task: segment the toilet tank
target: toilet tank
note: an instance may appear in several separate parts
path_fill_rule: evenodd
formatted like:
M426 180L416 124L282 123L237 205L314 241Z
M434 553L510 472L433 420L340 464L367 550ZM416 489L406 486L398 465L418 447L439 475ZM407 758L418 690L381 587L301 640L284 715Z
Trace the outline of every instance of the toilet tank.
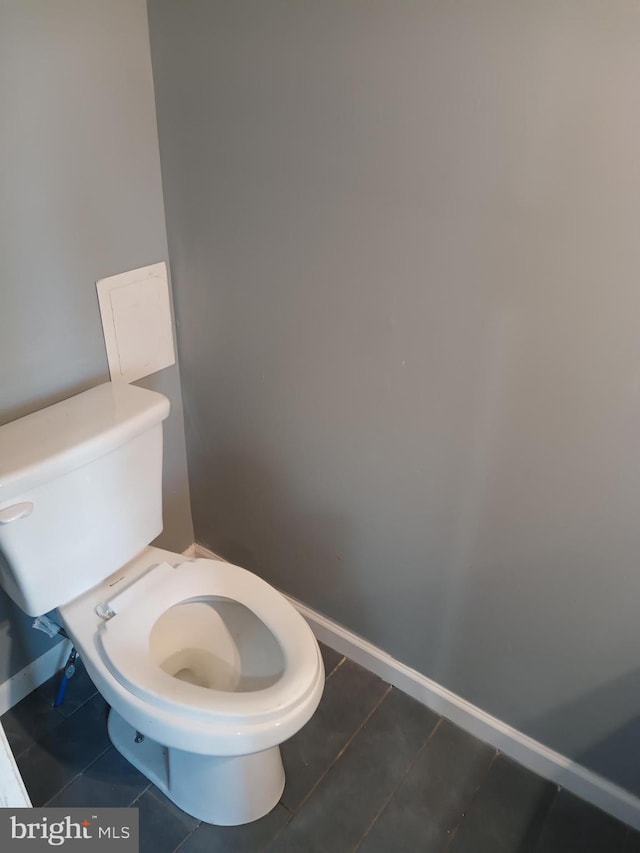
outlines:
M70 601L114 572L146 547L162 531L162 422L169 414L169 401L163 395L131 385L106 383L81 394L0 427L0 585L27 614L38 615Z

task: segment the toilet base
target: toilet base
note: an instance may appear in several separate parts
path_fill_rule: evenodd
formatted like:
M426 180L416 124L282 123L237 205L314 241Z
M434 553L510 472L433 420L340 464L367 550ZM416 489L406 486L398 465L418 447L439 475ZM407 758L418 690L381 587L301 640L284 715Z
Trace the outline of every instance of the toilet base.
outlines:
M111 742L124 757L139 770L182 810L200 820L222 826L238 825L254 821L268 813L278 802L284 788L285 777L279 747L248 755L223 757L198 754L165 746L147 737L136 744L136 730L111 708L108 719L108 731Z

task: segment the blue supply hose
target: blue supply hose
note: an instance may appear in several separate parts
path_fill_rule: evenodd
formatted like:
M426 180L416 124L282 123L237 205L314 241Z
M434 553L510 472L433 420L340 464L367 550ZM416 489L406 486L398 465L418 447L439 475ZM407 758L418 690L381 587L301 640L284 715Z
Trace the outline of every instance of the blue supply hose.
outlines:
M67 660L59 686L53 706L55 708L59 707L63 702L69 680L72 678L75 673L76 669L75 663L79 654L74 647L73 647Z

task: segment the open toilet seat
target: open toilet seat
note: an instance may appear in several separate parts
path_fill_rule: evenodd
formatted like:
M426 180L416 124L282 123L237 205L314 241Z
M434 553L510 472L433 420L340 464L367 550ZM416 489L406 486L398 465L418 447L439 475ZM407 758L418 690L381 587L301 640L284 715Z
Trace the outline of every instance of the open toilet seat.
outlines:
M230 724L234 718L242 718L245 724L267 724L287 714L289 709L303 701L317 687L318 653L315 641L305 621L282 595L254 574L234 565L209 559L198 559L172 567L165 562L157 565L121 592L101 604L96 610L107 618L97 633L97 643L106 666L122 685L134 695L156 707L199 722L210 721L217 716ZM262 689L240 692L213 689L182 681L164 671L152 656L149 642L152 629L160 617L170 608L180 604L209 598L224 599L244 605L266 626L278 643L284 658L283 672L275 683Z

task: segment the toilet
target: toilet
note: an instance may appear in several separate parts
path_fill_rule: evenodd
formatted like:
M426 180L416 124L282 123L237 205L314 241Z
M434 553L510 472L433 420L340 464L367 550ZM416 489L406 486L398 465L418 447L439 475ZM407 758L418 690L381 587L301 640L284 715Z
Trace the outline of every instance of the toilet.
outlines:
M106 383L0 428L0 547L7 560L0 560L0 584L24 612L36 616L56 608L97 689L109 704L108 733L115 747L184 811L201 820L218 825L236 825L256 820L272 809L280 799L285 781L279 746L308 722L318 705L324 685L324 669L318 645L307 623L281 593L250 571L216 559L193 559L148 545L162 531L162 423L169 413L169 402L163 395L131 385Z

